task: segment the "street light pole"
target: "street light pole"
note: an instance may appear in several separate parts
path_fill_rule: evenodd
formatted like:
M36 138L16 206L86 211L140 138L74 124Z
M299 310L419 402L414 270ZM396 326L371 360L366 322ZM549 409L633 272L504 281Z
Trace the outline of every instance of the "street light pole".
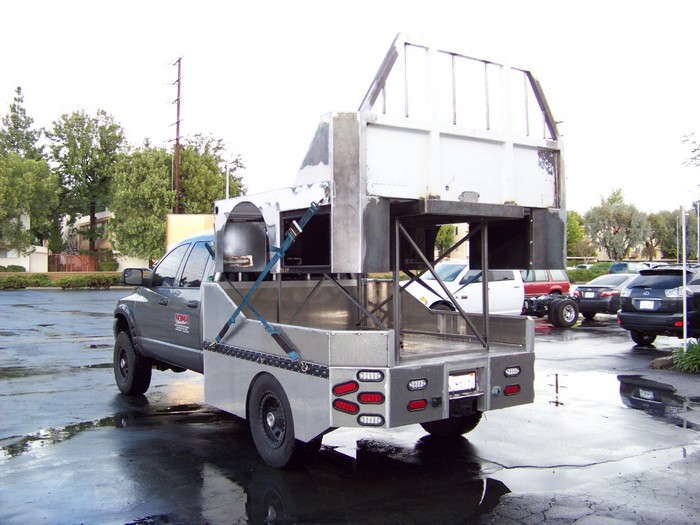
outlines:
M683 329L682 333L683 337L683 348L684 352L687 352L687 300L686 292L687 284L687 276L686 267L687 263L686 252L686 224L685 207L682 205L680 210L682 219L682 234L681 238L682 246L682 289L679 295L682 303L682 311Z

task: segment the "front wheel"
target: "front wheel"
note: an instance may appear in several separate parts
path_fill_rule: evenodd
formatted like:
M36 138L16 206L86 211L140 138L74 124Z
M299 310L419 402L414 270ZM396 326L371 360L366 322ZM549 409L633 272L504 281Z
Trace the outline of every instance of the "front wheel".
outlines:
M452 416L447 419L421 423L421 427L432 436L439 437L455 437L472 431L479 424L483 412L477 411L468 415Z
M248 402L248 415L251 434L257 450L264 461L271 466L278 468L294 468L304 464L320 450L321 438L317 438L307 443L295 439L294 424L292 412L288 399L279 381L269 374L262 374L252 385Z
M652 344L656 339L656 335L645 334L636 330L632 330L630 333L632 339L637 345L642 346L648 346Z
M150 360L142 356L134 347L133 343L129 334L123 331L118 334L115 343L113 359L113 364L115 379L118 387L121 392L128 395L142 395L147 391L150 385L152 368Z

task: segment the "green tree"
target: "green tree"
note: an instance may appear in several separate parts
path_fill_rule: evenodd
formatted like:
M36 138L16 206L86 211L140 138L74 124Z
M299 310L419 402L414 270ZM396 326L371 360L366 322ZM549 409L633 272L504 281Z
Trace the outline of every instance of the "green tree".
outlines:
M56 164L61 183L60 202L56 217L84 215L90 217L90 225L87 236L90 243L90 250L95 251L95 242L98 237L96 214L109 205L110 187L113 166L117 162L119 153L126 149L127 145L123 129L112 117L102 110L98 110L95 116L87 115L82 109L69 115L65 114L53 124L53 129L48 135L52 142L50 148L52 159Z
M577 212L573 211L567 211L567 255L570 257L576 257L576 248L584 239L584 233L582 224L583 220Z
M212 213L214 200L225 197L226 175L230 176L229 195L233 196L245 194L240 173L244 168L240 156L228 163L225 159L225 147L222 140L200 134L199 133L185 143L181 150L180 208L183 213Z
M439 254L443 253L451 247L454 243L455 231L455 227L452 225L442 225L438 231L435 242L435 246L438 250Z
M115 215L109 226L111 238L115 250L121 254L146 259L159 259L164 252L166 240L166 217L172 210L175 202L174 193L171 187L172 155L163 148L142 148L128 155L123 155L115 167L113 173L113 191L110 208Z
M650 233L645 242L645 255L648 260L653 260L659 251L663 257L676 257L677 253L677 215L669 211L662 211L662 212L650 214L648 218L650 226Z
M33 119L27 113L23 105L24 101L21 87L17 87L13 103L10 104L9 113L2 120L2 126L0 126L0 154L14 153L23 159L38 160L43 160L43 148L38 144L44 129L32 129Z
M585 216L585 227L593 242L605 251L609 257L615 260L621 260L628 257L632 249L644 243L650 234L650 226L646 214L641 212L633 205L625 204L621 189L617 189L606 199L601 199L601 205L591 209Z
M172 154L161 148L153 148L146 145L131 154L122 156L114 171L112 198L110 208L115 215L110 225L111 238L115 248L121 254L140 258L159 259L165 250L166 234L165 228L167 215L172 213L175 202L175 195L172 186ZM232 181L229 188L230 196L236 196L244 193L240 172L244 168L239 156L229 163L223 161L224 149L214 149L222 142L197 136L194 140L185 144L181 151L181 210L185 213L212 213L214 200L225 198L225 179L227 172Z
M13 153L0 155L0 240L9 247L23 253L28 253L35 239L33 233L28 227L27 221L31 224L45 225L49 222L54 208L58 201L57 192L58 186L57 177L51 174L47 163L42 160L24 159Z

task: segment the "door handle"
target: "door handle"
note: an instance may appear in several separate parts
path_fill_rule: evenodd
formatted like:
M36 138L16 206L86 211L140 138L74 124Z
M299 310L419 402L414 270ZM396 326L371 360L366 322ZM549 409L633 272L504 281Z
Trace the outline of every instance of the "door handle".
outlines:
M196 300L191 300L186 303L187 307L192 308L197 308L198 306L198 301Z
M168 302L168 299L166 298L161 298L160 300L159 298L158 304L163 306L167 306Z

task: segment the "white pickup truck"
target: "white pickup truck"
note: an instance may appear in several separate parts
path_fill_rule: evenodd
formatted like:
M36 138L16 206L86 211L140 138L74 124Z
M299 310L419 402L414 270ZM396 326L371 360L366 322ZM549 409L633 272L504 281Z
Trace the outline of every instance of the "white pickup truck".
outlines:
M483 309L483 272L479 269L470 269L467 261L448 261L436 265L436 272L464 311L470 313L481 313ZM494 314L520 315L523 309L524 297L524 284L519 270L497 270L489 270L489 291L489 311ZM409 293L431 309L444 309L455 310L451 300L444 291L431 273L427 273L420 279L412 282L404 289Z

